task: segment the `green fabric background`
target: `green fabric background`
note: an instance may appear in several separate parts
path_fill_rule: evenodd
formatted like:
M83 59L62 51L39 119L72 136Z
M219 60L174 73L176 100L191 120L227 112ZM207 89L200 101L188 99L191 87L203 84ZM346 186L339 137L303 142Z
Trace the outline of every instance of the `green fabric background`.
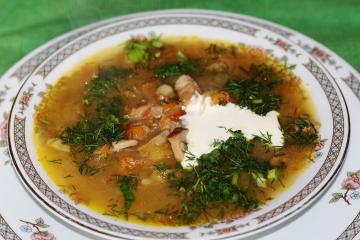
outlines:
M265 0L154 0L49 0L0 0L0 75L4 73L9 67L30 51L55 37L77 27L111 17L136 12L172 8L196 8L211 9L235 12L251 15L279 23L299 31L321 42L336 52L360 71L360 0Z

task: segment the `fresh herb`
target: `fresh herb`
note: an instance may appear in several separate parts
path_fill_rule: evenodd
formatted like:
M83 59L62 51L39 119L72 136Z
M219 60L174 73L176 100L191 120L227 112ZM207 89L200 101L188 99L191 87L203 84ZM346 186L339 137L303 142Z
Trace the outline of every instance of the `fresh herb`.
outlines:
M273 181L278 180L279 180L281 175L281 170L279 168L275 168L270 170L267 172L267 179L273 182Z
M44 125L49 125L49 121L43 118L39 118L39 122Z
M252 64L249 69L249 71L247 71L251 79L255 80L255 81L274 82L275 82L279 81L278 77L279 73L272 67L265 64L260 64L258 65Z
M226 83L225 89L236 98L238 105L242 107L246 107L258 114L262 115L266 115L270 111L278 109L281 103L281 96L273 93L274 83L260 82L253 80L231 80Z
M122 69L115 67L109 67L100 69L98 76L91 80L87 87L87 94L83 97L83 101L84 105L89 105L93 102L97 100L102 100L106 97L110 90L117 86L121 81L133 75L132 71L126 69Z
M98 114L103 116L105 115L109 115L120 116L121 114L121 101L119 97L112 97L105 101L101 101L97 106L96 111Z
M285 143L290 145L294 144L301 147L314 147L319 138L319 134L313 123L310 120L308 115L302 115L299 117L294 119L290 119L286 122L284 130L285 139Z
M154 37L150 38L143 38L141 39L137 38L133 38L127 41L126 44L126 48L128 52L127 56L130 61L135 64L144 63L150 59L155 58L159 58L161 55L161 50L164 46L164 42L159 38L161 37Z
M99 173L104 169L102 168L91 167L93 166L89 165L89 162L90 158L86 159L79 165L79 173L82 175L92 176L98 173Z
M257 208L260 203L253 194L252 196L250 191L244 191L241 180L239 182L239 175L246 174L253 179L253 187L266 187L266 184L274 180L274 175L273 168L268 164L262 163L252 158L250 154L253 148L253 144L246 139L241 131L235 131L227 130L233 135L225 141L217 141L215 149L210 153L201 155L197 160L198 166L194 167L191 171L183 170L178 170L173 172L168 175L170 185L183 193L183 200L181 208L178 212L173 213L174 217L181 223L190 224L196 221L200 215L206 215L208 209L218 209L221 216L221 209L227 206L231 205L249 210ZM188 154L187 156L191 159L196 157Z
M171 83L178 77L183 74L194 75L195 75L199 74L202 70L202 68L200 60L191 60L187 59L187 60L176 62L178 63L168 63L160 66L155 69L155 76L166 82Z
M176 57L177 61L182 62L184 62L188 60L188 59L184 53L179 50L179 51L176 52Z
M60 159L56 159L54 160L48 160L47 162L60 165L62 164L62 160Z
M267 145L272 145L272 135L267 132L266 133L260 132L260 135L254 135L254 137L258 139L263 143Z
M213 59L214 58L218 56L217 55L226 51L226 48L213 43L212 43L210 44L209 44L208 48L206 48L207 53L211 55Z
M97 148L106 144L110 144L123 138L123 130L122 125L124 120L111 114L102 116L99 117L85 118L79 121L75 126L67 128L61 136L62 142L71 146L72 150L75 152L83 152L88 154L92 154Z
M124 199L124 215L127 220L129 215L128 211L132 204L135 199L135 197L134 193L136 188L137 180L135 177L131 176L118 176L117 179L117 183L119 188L123 195Z
M159 172L163 172L167 170L168 168L164 162L160 162L162 163L159 163L155 165L153 166L155 166L155 170Z

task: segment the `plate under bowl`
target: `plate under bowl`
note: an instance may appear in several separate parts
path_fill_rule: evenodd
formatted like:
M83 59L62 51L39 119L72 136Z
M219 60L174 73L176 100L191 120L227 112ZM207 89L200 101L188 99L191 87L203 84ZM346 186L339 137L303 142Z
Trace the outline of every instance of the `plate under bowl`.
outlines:
M10 116L9 129L9 145L13 162L22 181L39 202L60 217L75 226L107 238L148 239L208 239L237 238L255 233L285 220L293 213L307 205L326 187L336 174L344 158L348 142L349 126L348 115L346 105L341 93L334 80L322 65L317 62L312 56L287 40L276 34L242 20L238 20L223 16L218 16L214 13L175 11L163 11L155 14L147 13L113 21L106 24L100 24L87 33L60 48L38 66L25 80L14 101ZM208 39L219 39L253 46L256 51L266 51L274 57L289 64L295 64L294 73L300 77L315 101L318 116L321 123L320 135L322 139L326 140L323 147L318 150L318 156L314 163L297 179L296 183L280 196L257 211L241 218L194 227L154 227L129 223L108 218L76 203L60 191L47 175L39 163L32 139L33 119L36 109L49 85L53 85L61 76L75 65L94 53L127 40L131 35L146 34L152 32L165 35L194 35Z

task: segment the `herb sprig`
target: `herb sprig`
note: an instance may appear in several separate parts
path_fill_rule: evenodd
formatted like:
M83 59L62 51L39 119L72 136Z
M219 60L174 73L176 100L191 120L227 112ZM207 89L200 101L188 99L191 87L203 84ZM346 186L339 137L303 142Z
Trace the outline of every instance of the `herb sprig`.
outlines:
M119 84L127 78L132 76L132 71L115 67L107 67L100 70L98 76L91 80L87 86L87 92L83 99L83 103L86 110L90 109L91 114L85 114L74 126L66 128L61 135L62 142L69 145L74 153L85 153L87 158L98 148L106 144L108 145L123 138L123 125L125 121L121 114L120 103L120 99L117 97L111 97L110 93L114 87L119 87ZM95 173L100 172L92 169L86 165L80 165L79 171L85 173Z
M176 62L178 63L169 63L162 65L158 66L155 70L155 76L168 83L173 83L177 77L178 77L183 74L194 75L195 75L199 74L202 70L201 61L199 60L193 60L185 59L187 60Z
M315 126L310 120L308 115L301 115L300 117L292 119L290 119L286 122L284 130L285 139L285 143L289 145L294 144L301 147L313 147L317 144L316 143L319 138L319 133Z
M107 96L110 90L118 85L122 81L132 76L133 76L133 72L127 69L123 69L112 66L113 67L107 67L100 70L98 76L91 80L87 86L87 94L83 97L83 101L84 105L90 105L95 101L99 101L103 100L103 98Z
M123 138L123 133L122 124L124 120L120 118L110 114L102 116L99 117L85 118L81 120L74 126L66 129L61 136L63 143L70 145L75 153L83 152L87 154L92 154L97 148L106 144L110 144Z
M128 56L129 61L135 64L144 63L154 58L159 58L161 55L161 50L162 50L164 46L164 42L161 40L159 36L154 36L156 37L146 38L147 37L139 38L133 38L127 41L126 44L126 48L128 51L127 58Z
M277 172L268 164L261 163L249 155L254 145L246 139L241 131L237 131L227 130L233 135L225 141L217 141L215 149L210 153L201 155L197 160L199 166L193 167L192 171L178 170L168 175L170 185L176 188L178 191L183 193L183 200L181 209L177 212L174 215L178 222L188 224L194 223L201 215L206 215L208 209L222 209L226 206L232 205L249 210L257 208L260 203L249 191L245 191L243 184L239 179L240 175L245 174L249 176L253 183L252 187L264 187L274 179L279 177L279 173Z
M231 93L236 99L238 105L242 107L246 107L258 114L262 115L266 115L269 111L276 110L279 108L282 99L280 95L272 93L274 87L274 83L259 82L252 80L231 80L226 83L225 89Z
M128 211L132 204L135 199L135 195L134 193L136 189L137 183L137 179L133 176L118 176L117 179L117 183L119 188L123 195L124 199L124 215L127 221L129 214L129 212Z

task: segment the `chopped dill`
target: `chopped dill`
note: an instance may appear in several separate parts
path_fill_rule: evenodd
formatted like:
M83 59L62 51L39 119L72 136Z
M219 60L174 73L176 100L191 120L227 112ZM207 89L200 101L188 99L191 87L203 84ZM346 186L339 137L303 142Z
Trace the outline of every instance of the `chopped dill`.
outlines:
M62 160L60 159L56 159L54 160L47 160L47 162L60 165L62 164Z
M266 115L269 111L276 110L279 108L282 99L280 95L272 93L275 83L259 82L252 80L230 80L226 83L225 88L228 92L236 98L236 102L239 106L248 108L257 114Z
M258 139L263 143L267 145L272 145L272 135L267 132L266 133L260 132L260 135L253 135L254 137Z
M183 74L194 75L195 75L199 74L202 70L202 65L200 61L201 60L195 60L185 59L187 60L176 62L178 63L168 63L161 65L156 68L155 69L155 76L164 81L169 83L173 83L176 79L178 77Z
M50 124L49 121L43 118L39 118L39 122L44 125L49 125Z
M236 131L228 130L232 136L225 141L217 141L215 148L209 154L204 154L197 158L192 155L186 155L190 158L196 158L199 166L193 167L191 171L180 169L174 171L168 174L168 180L170 185L182 193L183 199L181 209L172 213L175 219L181 224L189 224L194 223L201 215L205 215L208 208L220 209L230 204L236 207L249 210L257 208L260 203L255 196L250 193L252 191L243 191L242 183L239 179L240 174L248 174L254 181L254 187L264 187L275 178L274 168L269 165L252 158L250 154L252 150L253 146L252 142L247 140L241 131Z
M100 167L93 167L89 164L90 158L87 158L79 164L79 168L78 169L80 174L83 175L92 176L99 173L104 169Z
M117 179L117 183L119 188L123 195L124 199L124 215L127 221L128 219L129 213L128 211L132 204L135 199L135 195L134 193L136 189L137 185L137 179L133 176L118 176Z
M83 104L86 106L96 101L103 100L111 90L115 87L120 83L130 77L133 76L133 72L131 70L118 68L113 66L100 69L99 74L95 78L91 80L87 86L87 92L83 98Z
M156 171L161 172L163 172L167 170L168 169L167 165L163 162L160 162L162 163L159 163L155 165L154 166Z
M319 133L315 126L314 125L310 120L308 115L304 114L297 118L291 119L288 120L285 125L284 130L285 139L285 143L289 145L294 144L300 147L314 147L316 144L319 138Z
M70 127L65 130L61 136L62 142L71 146L72 150L76 153L83 152L88 154L92 154L97 148L106 144L110 144L123 138L123 132L122 125L124 120L111 114L98 117L86 118L82 119L74 126Z

